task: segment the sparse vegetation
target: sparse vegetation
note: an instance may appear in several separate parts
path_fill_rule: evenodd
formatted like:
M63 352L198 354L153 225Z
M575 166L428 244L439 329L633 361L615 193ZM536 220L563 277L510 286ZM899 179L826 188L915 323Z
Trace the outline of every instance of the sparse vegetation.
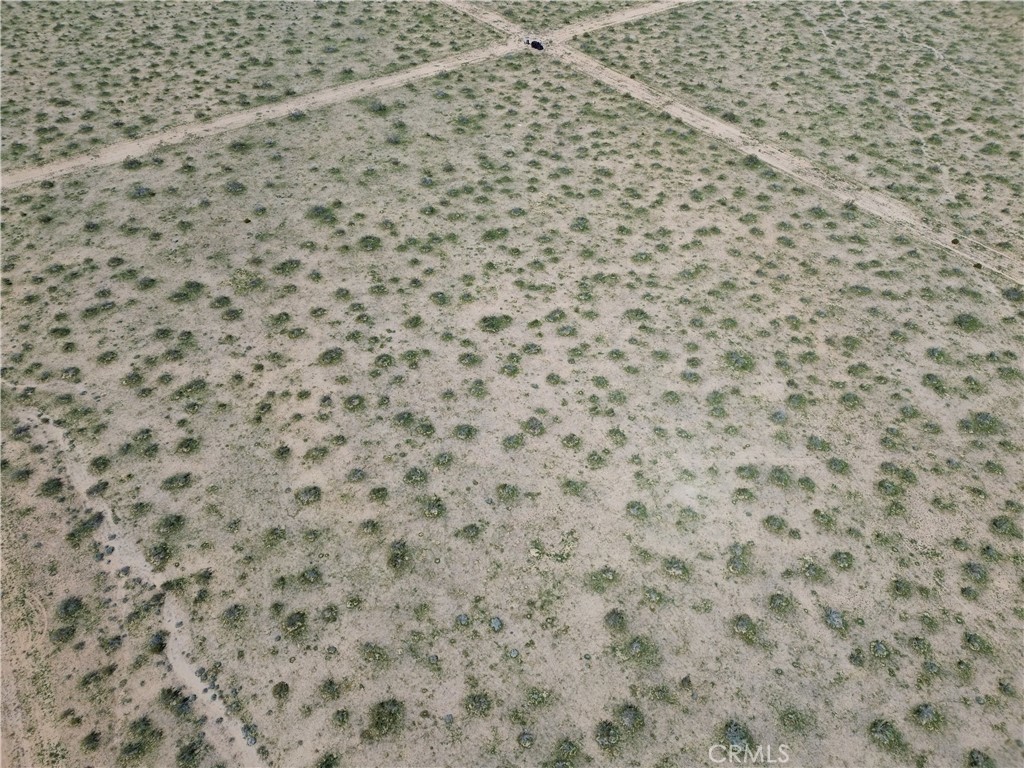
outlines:
M4 6L3 158L3 626L23 720L33 726L1 737L42 765L426 764L673 765L717 744L740 749L791 741L794 760L849 761L1013 763L1020 724L1014 668L1023 521L1019 249L1012 220L1021 192L1019 117L1011 108L1024 12L1015 4L750 4L685 4L645 16L630 2L492 3L546 43L537 51L472 18L484 8L355 1L342 4L197 6L187 19L161 5L9 4ZM638 18L554 35L558 23L625 9ZM622 76L595 80L582 47ZM645 81L683 104L646 104ZM717 139L674 117L700 111ZM801 157L792 168L772 144Z

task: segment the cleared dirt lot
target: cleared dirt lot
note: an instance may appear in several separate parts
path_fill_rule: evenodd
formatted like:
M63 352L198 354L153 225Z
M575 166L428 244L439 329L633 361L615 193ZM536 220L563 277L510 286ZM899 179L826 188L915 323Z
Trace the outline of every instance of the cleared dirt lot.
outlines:
M714 744L787 747L791 765L1012 764L1020 758L1022 447L1021 288L818 191L526 46L520 52L335 104L164 147L144 156L4 191L4 705L6 761L12 765L464 765L707 765Z

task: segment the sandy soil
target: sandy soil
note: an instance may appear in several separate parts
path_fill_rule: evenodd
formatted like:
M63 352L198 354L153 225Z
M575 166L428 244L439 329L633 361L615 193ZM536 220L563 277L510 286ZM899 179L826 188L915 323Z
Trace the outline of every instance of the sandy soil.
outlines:
M450 5L509 36L509 41L101 150L96 155L4 174L3 335L4 765L207 766L714 765L715 745L788 750L790 765L1012 764L1021 758L1022 456L1021 287L1013 263L923 223L918 212L597 62L572 46L575 36L664 11L664 3L593 14L551 36L549 49L536 54L488 7Z
M752 156L778 170L832 197L854 205L872 215L905 228L908 235L946 249L961 258L973 268L988 270L1012 282L1024 283L1024 267L1017 253L1003 253L979 240L964 236L957 230L929 225L920 214L898 200L817 168L813 163L769 144L754 140L734 125L657 92L648 86L604 66L581 52L563 48L555 52L579 70L628 94L728 144L748 156ZM953 247L954 243L965 247Z
M76 170L120 163L127 159L156 151L163 147L239 129L257 122L286 118L305 111L348 100L432 76L455 67L471 64L508 53L521 47L521 43L517 41L497 44L483 49L477 49L418 66L393 74L315 92L271 105L233 113L208 121L188 123L148 137L114 144L89 155L82 155L34 168L20 169L3 174L4 189L11 189L31 183L56 178Z
M735 16L727 5L680 5L665 14L580 36L579 46L606 65L738 127L754 139L782 147L836 176L904 202L935 227L948 229L1012 257L1024 233L1024 219L1019 215L1024 186L1019 164L1024 147L1019 100L1019 49L1024 30L1024 14L1015 3L926 3L877 6L783 2Z
M117 3L5 3L1 45L7 97L3 100L0 157L7 169L35 166L95 150L120 140L141 138L184 123L211 119L250 107L264 106L317 90L379 76L492 43L497 37L487 28L471 24L461 15L434 2L386 3L359 0L343 3L282 2L262 4L231 1L196 6L183 16L180 3L161 0L130 1Z

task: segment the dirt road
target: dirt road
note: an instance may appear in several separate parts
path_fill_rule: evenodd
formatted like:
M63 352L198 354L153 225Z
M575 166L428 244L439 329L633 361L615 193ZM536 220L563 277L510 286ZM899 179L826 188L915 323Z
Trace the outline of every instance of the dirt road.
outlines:
M74 157L33 168L18 169L0 176L0 187L7 190L31 183L55 178L79 170L119 163L127 158L141 156L165 146L235 130L258 122L284 118L294 113L316 109L433 76L447 70L474 64L518 50L522 47L522 40L492 45L430 62L395 73L314 92L272 104L229 114L208 121L187 123L171 129L135 140L117 143L103 148L94 153Z
M608 67L586 54L565 44L576 36L611 25L623 23L663 11L692 0L663 0L655 3L629 7L614 13L585 20L562 28L545 40L547 54L555 56L581 72L661 111L732 147L746 155L750 155L806 185L903 229L912 237L932 244L952 253L975 268L982 269L1016 283L1024 283L1024 265L1017 259L952 230L931 225L919 213L885 193L867 188L848 178L840 178L824 171L811 162L775 146L755 140L734 125L717 118ZM448 5L503 32L515 32L506 19L476 4L460 0L441 0Z
M805 184L905 230L916 239L925 241L951 252L975 268L983 269L1017 283L1024 283L1024 264L1010 256L947 228L932 226L915 211L889 195L869 189L847 178L840 178L827 173L809 161L770 144L754 140L736 126L706 113L604 65L585 54L566 45L553 49L553 54L580 71L695 128L700 131L731 146L745 155L755 156L761 161Z
M977 269L982 269L1017 283L1024 283L1024 265L1017 259L952 230L932 225L915 211L889 195L823 171L809 161L770 144L754 140L736 127L606 66L564 43L579 35L661 12L691 0L658 0L653 3L631 6L615 12L579 21L550 34L545 51L595 79L648 104L709 135L834 198L906 230L913 237L945 249ZM511 38L506 41L413 67L404 71L315 92L270 105L225 115L213 120L186 124L154 135L105 147L97 152L2 175L0 187L8 189L56 177L85 168L115 164L130 157L144 155L161 147L237 129L257 122L282 118L294 113L319 108L436 75L441 72L478 63L523 49L523 37L532 32L481 5L460 0L441 0L448 5Z
M188 626L188 615L170 594L161 607L162 628L166 633L166 665L177 684L197 696L193 705L198 715L206 715L205 736L218 756L228 764L242 768L259 768L265 765L253 745L248 744L242 732L242 723L230 713L220 697L203 691L209 687L196 673L197 663L191 658L192 638ZM85 463L80 460L63 430L38 413L25 418L24 423L32 423L36 430L54 444L72 490L81 503L103 513L104 521L96 533L99 540L109 542L114 551L104 559L104 567L112 582L118 585L117 604L129 596L124 583L129 577L117 573L126 568L132 579L139 579L147 585L159 584L144 556L114 521L115 517L111 509L100 496L86 496L86 489L92 485ZM30 679L35 670L18 668L27 662L22 655L4 654L5 684ZM20 745L5 744L4 752L13 760L15 755L29 757L37 754L30 744L32 730L10 731L25 736ZM45 622L45 613L40 606L33 611ZM45 623L40 631L45 638Z

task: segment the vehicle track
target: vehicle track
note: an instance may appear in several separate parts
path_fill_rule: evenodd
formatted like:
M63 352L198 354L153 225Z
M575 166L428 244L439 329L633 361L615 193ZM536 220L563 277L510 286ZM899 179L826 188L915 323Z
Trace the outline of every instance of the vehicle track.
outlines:
M870 189L848 178L828 173L809 161L775 146L754 139L735 126L659 90L610 68L588 55L564 43L581 34L664 11L692 0L661 0L654 3L629 8L567 26L551 34L546 51L583 73L617 90L660 110L747 155L754 155L761 161L805 184L881 219L907 230L914 238L928 242L955 255L973 266L1019 284L1024 283L1024 263L985 244L948 228L932 226L918 213L900 201L882 192ZM508 21L503 17L466 0L440 0L446 4L504 32L508 31Z
M237 768L262 768L266 764L259 756L254 745L247 743L240 722L229 713L222 699L204 691L209 686L197 675L195 661L190 658L191 634L188 628L189 620L174 598L170 596L164 601L161 611L162 628L167 634L165 653L167 666L178 683L196 695L194 706L206 719L204 730L205 736L219 757ZM64 431L50 420L45 420L40 410L34 419L36 427L56 445L58 458L62 463L72 489L84 504L104 513L104 520L97 532L97 538L110 543L114 550L104 558L107 574L119 589L118 602L127 595L124 585L127 577L118 572L127 567L130 577L155 586L158 582L145 558L114 521L113 511L101 497L87 497L86 490L92 483L84 463L79 460L70 441Z
M974 267L1000 276L1007 280L1020 284L1024 283L1024 263L985 244L948 228L929 225L917 212L887 194L867 188L847 178L827 173L809 161L775 146L753 139L736 126L702 111L604 65L581 51L566 46L552 50L554 55L580 71L631 97L644 102L747 155L755 156L761 161L805 184L881 219L904 228L916 239L925 241L954 254Z
M7 190L35 182L53 179L75 171L119 163L130 157L144 155L162 147L219 134L263 121L283 118L295 113L323 107L433 76L450 69L471 65L518 50L522 47L522 40L494 44L423 64L398 72L313 92L271 104L225 115L207 121L187 123L143 138L109 145L93 153L80 155L33 168L20 169L0 175L0 188Z
M17 598L11 599L11 588L15 579L9 577L5 582L5 603L3 652L0 656L0 677L3 681L4 692L2 704L2 714L6 733L14 735L0 742L0 766L30 765L34 757L33 743L27 735L36 731L39 702L25 683L35 671L33 648L46 639L48 630L40 601L29 594L22 583L13 589L24 591L24 602L12 610L12 606L17 605ZM36 628L35 616L43 617L42 631Z
M754 140L735 126L606 66L581 51L562 44L579 35L660 12L693 0L657 0L648 4L627 7L613 13L579 21L551 33L546 50L584 74L652 106L729 145L826 194L905 229L917 239L931 243L977 268L1018 284L1024 284L1024 263L979 241L945 227L932 226L922 216L895 198L846 178L827 173L809 161L770 144ZM118 163L132 156L142 155L162 147L241 128L260 121L282 118L298 111L319 108L436 75L441 72L477 63L520 50L526 30L505 17L468 0L440 0L447 5L514 39L423 64L403 71L310 93L277 103L230 114L208 121L190 123L140 139L111 145L91 154L78 156L34 168L22 169L0 176L0 188L8 189L60 176L81 169Z
M316 109L433 76L448 70L474 64L521 50L523 31L519 26L499 14L469 3L452 0L450 6L512 38L505 41L422 64L403 71L316 91L272 104L232 113L206 121L197 121L180 125L152 135L103 147L95 152L76 156L32 168L19 169L0 175L0 189L9 190L32 183L56 178L78 170L115 164L128 158L143 155L163 147L234 130L262 121L283 118L298 111ZM617 12L567 26L552 37L558 40L661 11L688 0L657 0L653 4L630 7Z

